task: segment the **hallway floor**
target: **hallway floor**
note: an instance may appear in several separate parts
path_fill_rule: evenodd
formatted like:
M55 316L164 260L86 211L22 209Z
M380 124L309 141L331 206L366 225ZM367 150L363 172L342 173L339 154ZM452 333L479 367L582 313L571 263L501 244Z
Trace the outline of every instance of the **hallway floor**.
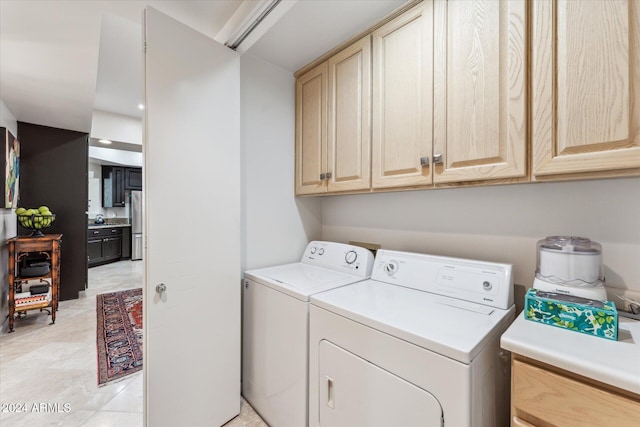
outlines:
M71 427L143 427L143 373L139 372L121 380L101 387L97 387L96 356L96 294L143 286L143 263L136 261L123 261L89 269L88 288L79 299L61 302L55 325L49 325L50 317L46 312L30 311L25 319L16 320L13 334L4 333L0 338L0 425L16 427L64 426ZM244 426L261 427L266 425L243 399L241 414L226 425L236 427Z

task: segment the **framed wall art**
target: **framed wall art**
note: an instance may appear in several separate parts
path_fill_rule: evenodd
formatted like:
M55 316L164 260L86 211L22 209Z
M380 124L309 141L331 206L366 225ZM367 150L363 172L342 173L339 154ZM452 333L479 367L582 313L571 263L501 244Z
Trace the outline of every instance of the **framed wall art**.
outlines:
M2 156L4 168L0 169L0 197L0 208L11 209L17 208L19 193L19 185L20 145L19 141L14 137L8 129L4 128L0 128L0 132L2 135L2 144L0 147L0 153Z

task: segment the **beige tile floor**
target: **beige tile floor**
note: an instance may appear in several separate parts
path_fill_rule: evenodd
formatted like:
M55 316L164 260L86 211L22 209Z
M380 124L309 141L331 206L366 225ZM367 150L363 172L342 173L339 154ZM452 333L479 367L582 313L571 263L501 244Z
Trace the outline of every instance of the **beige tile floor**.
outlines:
M118 382L97 387L96 361L96 294L142 286L143 263L139 261L123 261L89 269L89 287L78 300L61 302L55 325L49 325L49 317L46 312L31 311L25 319L16 320L15 333L4 333L0 338L0 426L23 427L57 426L68 427L143 427L143 377L141 371ZM236 427L244 426L261 427L267 426L243 399L241 414L226 425Z

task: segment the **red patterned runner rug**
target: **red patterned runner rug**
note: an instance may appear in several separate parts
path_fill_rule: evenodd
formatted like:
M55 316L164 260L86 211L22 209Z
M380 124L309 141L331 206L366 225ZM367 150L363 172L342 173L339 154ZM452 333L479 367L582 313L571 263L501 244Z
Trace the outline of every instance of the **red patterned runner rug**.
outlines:
M142 301L142 288L128 290L97 295L97 334L98 386L117 380L142 369L143 363L143 340L142 317L143 310Z

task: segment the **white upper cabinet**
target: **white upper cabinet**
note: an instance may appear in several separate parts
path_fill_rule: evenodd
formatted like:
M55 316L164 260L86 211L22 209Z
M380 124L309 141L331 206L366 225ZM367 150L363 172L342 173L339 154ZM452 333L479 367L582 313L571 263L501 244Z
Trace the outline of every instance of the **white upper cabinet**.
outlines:
M532 4L532 73L531 77L532 115L532 175L534 180L554 178L558 175L597 172L613 175L638 172L640 165L640 3L636 0L598 0L582 1L564 0L548 1L534 0Z

